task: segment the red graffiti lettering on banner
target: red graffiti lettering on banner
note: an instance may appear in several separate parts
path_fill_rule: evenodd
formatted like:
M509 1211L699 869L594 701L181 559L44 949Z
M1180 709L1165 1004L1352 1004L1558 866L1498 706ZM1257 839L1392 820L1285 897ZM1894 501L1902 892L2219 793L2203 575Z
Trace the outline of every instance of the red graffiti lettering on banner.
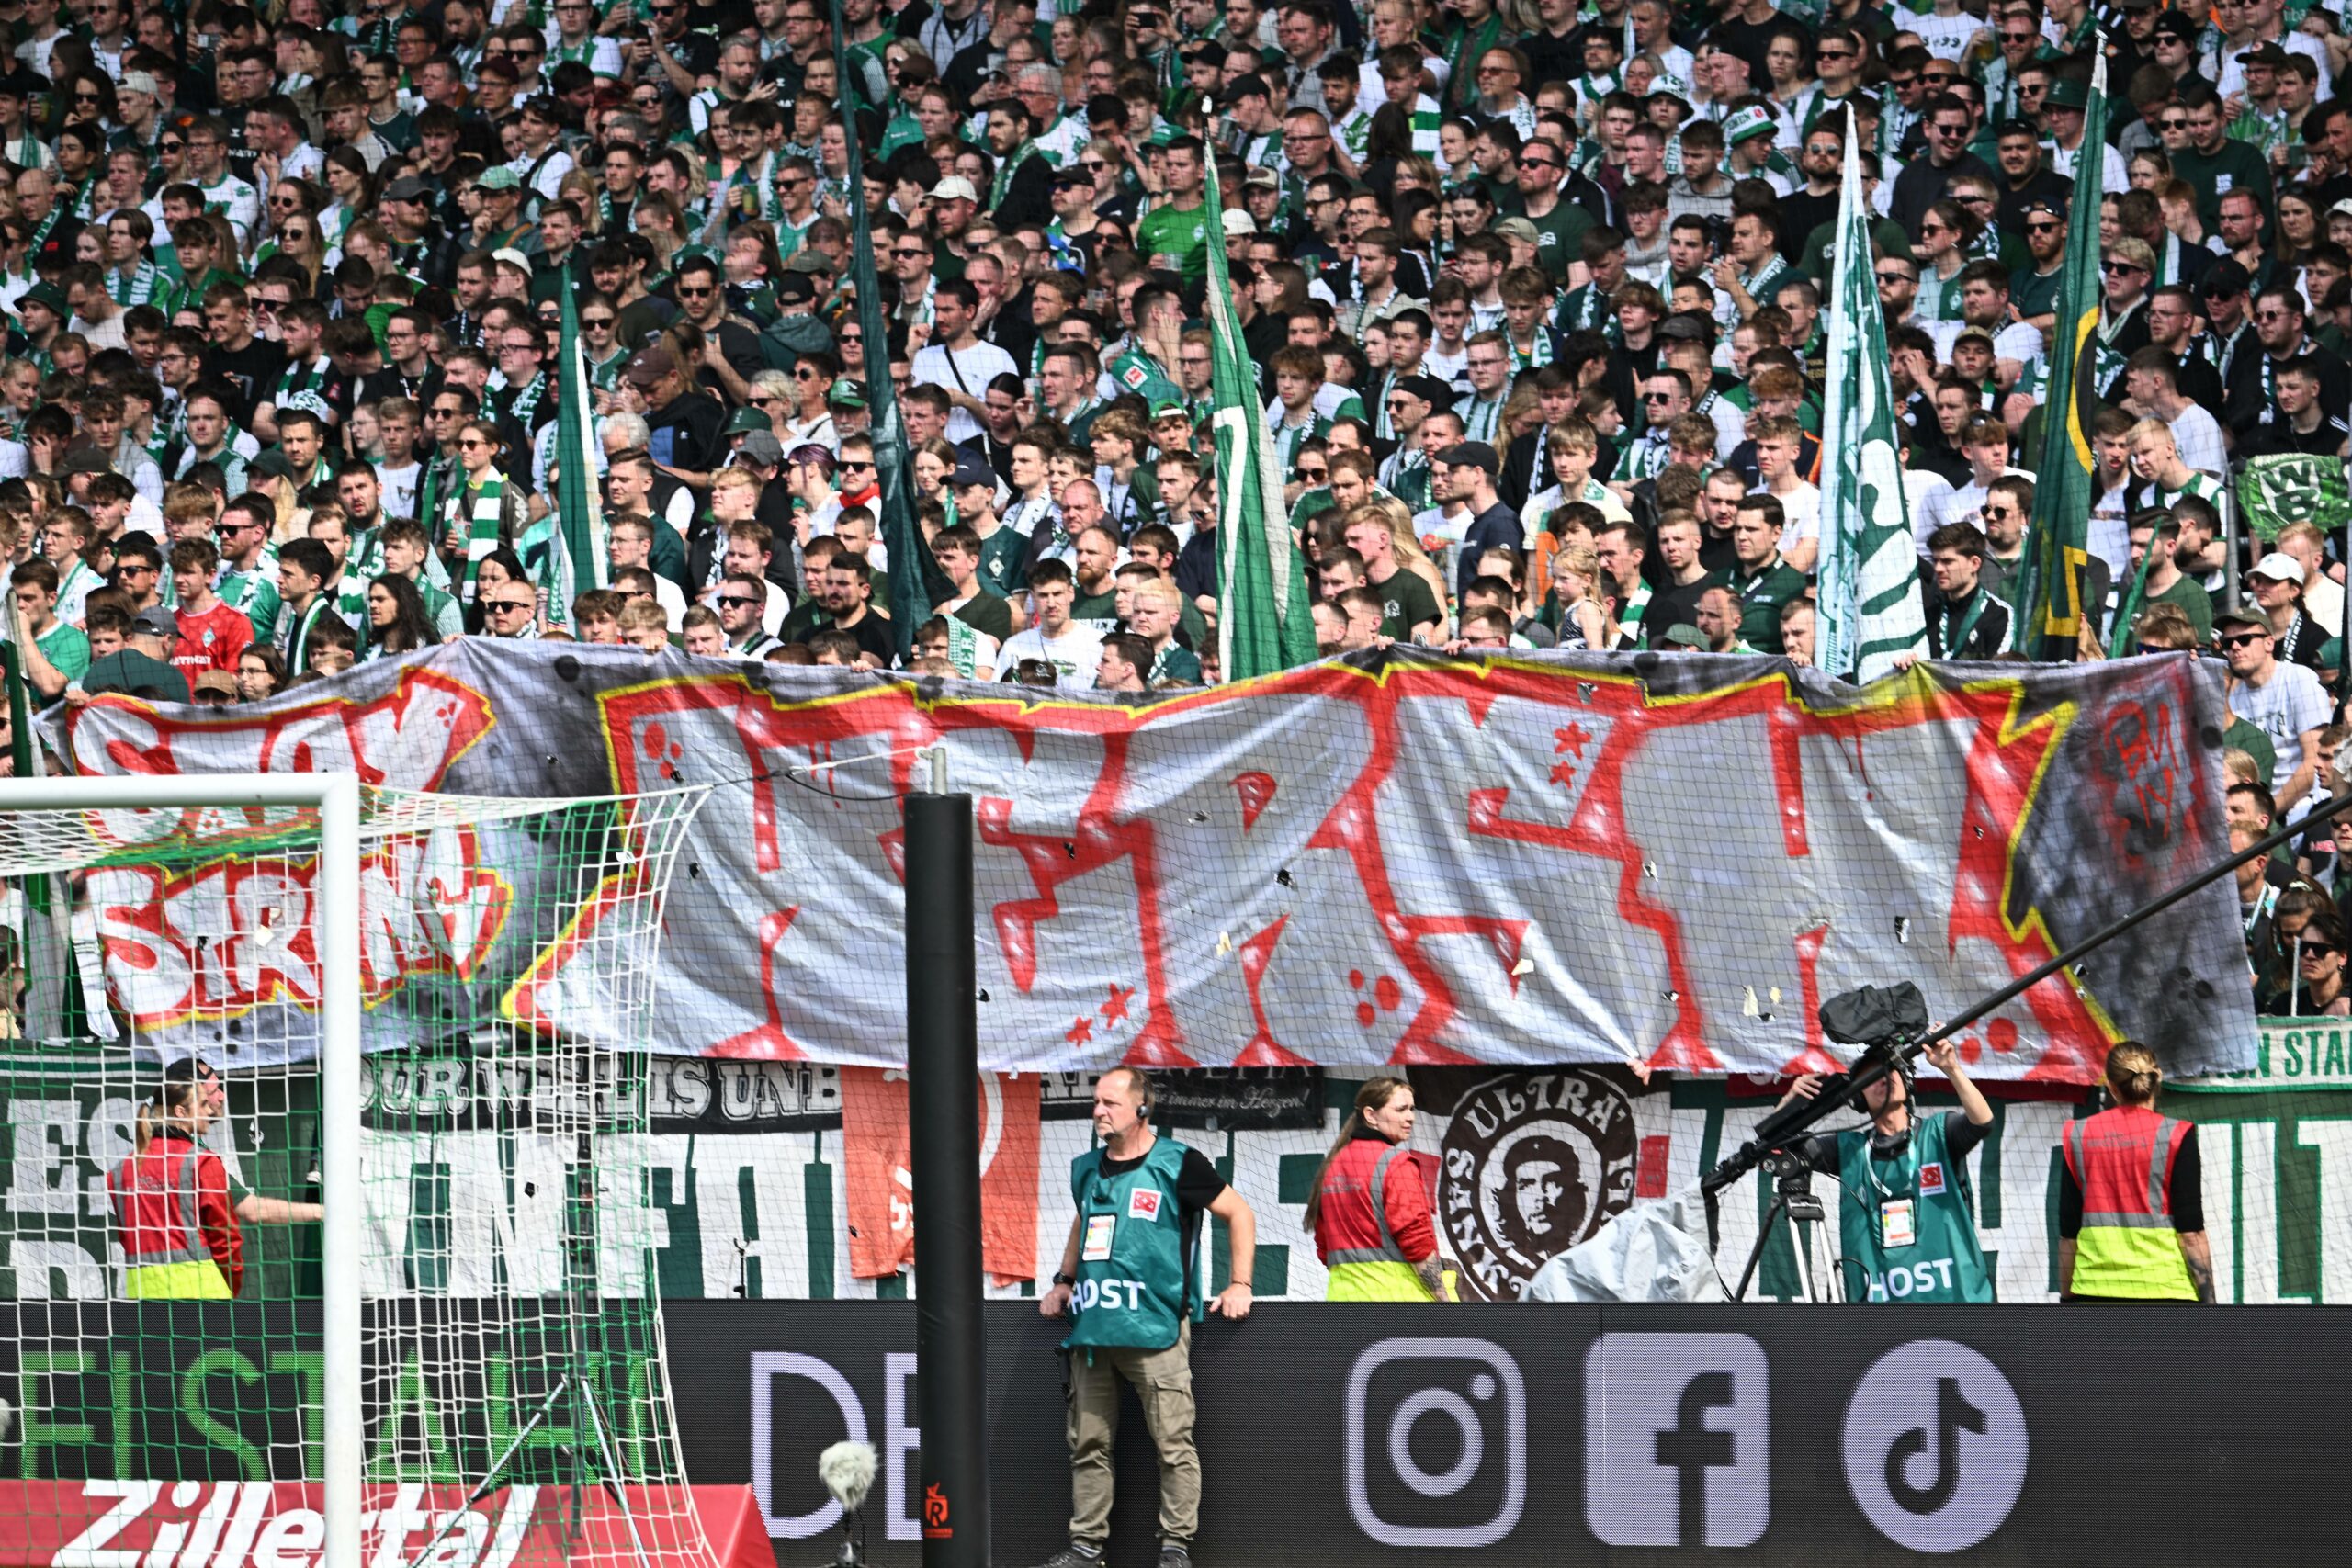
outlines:
M111 992L139 1030L163 1029L187 1021L234 1018L273 1000L314 1010L319 997L319 961L311 916L317 861L220 861L178 874L153 865L118 865L91 872L87 886ZM445 974L469 980L505 925L513 902L513 886L482 862L480 842L470 829L389 838L370 847L359 865L362 996L370 1004L420 975Z
M726 1055L799 1055L776 1002L776 977L797 966L813 905L832 920L840 890L785 825L814 822L796 790L851 802L913 788L919 749L946 739L989 785L977 806L980 844L1008 855L1029 891L988 905L1003 976L1025 998L1081 977L1057 976L1048 931L1070 921L1074 884L1103 917L1103 873L1125 868L1114 897L1129 900L1125 944L1141 968L1136 1035L1111 1044L1136 1064L1321 1059L1275 1043L1265 987L1291 985L1289 1007L1316 991L1301 967L1368 959L1331 944L1348 910L1367 912L1398 1000L1367 1023L1391 1063L1468 1062L1528 973L1572 975L1595 928L1564 920L1533 963L1534 922L1514 910L1415 907L1432 890L1468 887L1476 876L1399 874L1414 856L1470 857L1498 842L1611 866L1608 931L1644 933L1656 948L1608 951L1659 965L1661 1021L1633 1054L1652 1067L1715 1071L1724 1064L1710 1032L1743 1027L1718 1001L1731 977L1698 973L1690 924L1718 907L1702 880L1660 875L1658 862L1679 848L1635 767L1664 769L1690 747L1752 750L1751 776L1772 790L1769 831L1792 879L1751 887L1751 918L1786 923L1780 967L1756 992L1782 986L1804 1018L1804 1043L1789 1070L1821 1062L1815 1013L1824 955L1872 951L1856 926L1877 911L1830 918L1839 866L1812 865L1820 824L1808 818L1805 768L1850 777L1862 745L1934 771L1939 844L1910 841L1928 805L1872 789L1841 809L1871 812L1860 847L1949 856L1950 906L1914 911L1950 961L1962 942L1991 943L2007 973L2021 975L2055 951L2038 908L2014 877L2038 789L2075 710L2070 703L2028 716L2021 681L1893 683L1838 710L1807 709L1783 678L1654 696L1634 675L1499 661L1480 665L1398 664L1375 676L1340 666L1310 667L1235 694L1214 689L1138 711L1029 694L932 701L896 682L788 701L736 676L655 680L601 694L616 789L661 788L660 764L682 745L702 776L749 780L749 862L778 896L761 930L767 1022L720 1045ZM1363 727L1352 763L1333 773L1223 773L1261 840L1280 816L1257 817L1279 788L1316 801L1266 869L1280 888L1218 889L1227 897L1270 901L1238 945L1252 1032L1193 1047L1176 987L1201 984L1202 961L1187 947L1181 967L1167 948L1168 859L1232 818L1207 809L1179 815L1152 747L1182 748L1183 727L1230 703L1272 698L1348 713ZM1553 755L1529 770L1510 758L1460 752L1456 812L1431 811L1426 768L1399 782L1400 758L1417 747L1458 744L1462 714L1540 725ZM2018 1003L2046 1041L2031 1076L2080 1080L2117 1032L2094 998L2052 980ZM900 850L896 824L874 828L872 869L896 878ZM1541 800L1524 790L1557 761L1577 762ZM1897 865L1905 887L1934 884Z

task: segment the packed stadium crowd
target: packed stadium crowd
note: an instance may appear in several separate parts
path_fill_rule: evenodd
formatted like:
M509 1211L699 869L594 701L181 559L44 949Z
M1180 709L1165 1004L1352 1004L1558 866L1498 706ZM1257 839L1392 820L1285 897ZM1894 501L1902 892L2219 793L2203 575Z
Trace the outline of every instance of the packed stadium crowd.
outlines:
M2052 367L2075 334L2057 315L2077 177L2097 159L2099 304L2082 354L2095 483L2078 573L2081 656L2201 646L2229 660L2233 704L2282 798L2312 784L2343 624L2340 483L2250 531L2227 516L2232 463L2277 453L2342 457L2352 415L2352 116L2335 90L2352 57L2335 12L2262 0L1951 3L1496 0L1122 0L1062 10L1052 1L699 0L287 0L266 6L7 0L0 92L0 517L30 685L43 701L107 689L232 703L456 637L581 638L710 656L878 667L1132 693L1218 680L1219 539L1209 191L1281 494L1262 499L1303 550L1317 647L1651 649L1813 656L1829 291L1841 177L1857 152L1931 658L2049 657L2016 631ZM559 518L566 313L575 320L603 558L574 561ZM894 556L872 422L894 400L910 524ZM892 624L892 573L930 584L920 626ZM857 301L865 231L879 300Z

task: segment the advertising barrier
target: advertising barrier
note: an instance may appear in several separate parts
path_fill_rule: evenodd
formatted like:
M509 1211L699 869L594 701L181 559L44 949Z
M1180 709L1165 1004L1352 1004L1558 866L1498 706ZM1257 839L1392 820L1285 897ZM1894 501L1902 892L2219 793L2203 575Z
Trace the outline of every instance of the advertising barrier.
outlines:
M2184 1308L2107 1309L1462 1306L1271 1305L1240 1323L1197 1325L1193 1358L1204 1493L1198 1561L1268 1568L1463 1562L1496 1565L1615 1562L1885 1564L1920 1552L1996 1565L2334 1565L2352 1520L2352 1496L2336 1479L2352 1331L2337 1315ZM868 1523L877 1564L916 1562L921 1433L911 1427L916 1362L911 1308L809 1304L763 1314L712 1305L678 1312L699 1348L685 1452L696 1476L746 1462L784 1565L826 1562L838 1516L814 1481L815 1453L844 1435L874 1442L886 1464ZM996 1562L1036 1563L1061 1543L1069 1503L1056 1326L1016 1303L998 1303L988 1318ZM1120 1438L1112 1562L1152 1562L1157 1481L1139 1409L1130 1403ZM741 1394L717 1389L719 1366L743 1377Z
M1779 1075L1821 1065L1820 998L1900 974L1947 1017L2226 853L2218 773L2224 705L2211 665L2179 655L2081 666L1927 666L1861 690L1770 660L1645 654L1465 660L1406 650L1123 707L1086 697L469 638L232 711L161 708L110 695L65 714L56 738L77 771L112 773L352 768L369 784L533 799L711 784L667 897L658 1046L669 1054L894 1066L904 1063L899 802L926 746L945 745L953 786L976 799L980 1048L990 1069L1562 1063ZM1986 1020L1980 1077L2086 1083L2115 1039L2145 1039L2177 1073L2243 1070L2254 1048L2233 898L2216 885ZM445 913L434 942L371 939L368 1038L375 1049L413 1044L450 985L516 973L539 871L517 833L489 830L390 847L369 869L363 909L429 899ZM106 874L93 912L113 1000L153 1045L208 1045L236 1017L257 1046L300 1056L313 982L298 955L215 977L187 935L229 892L200 874L172 883L160 931L146 915L155 887L130 870ZM501 998L486 995L454 1012L487 1017ZM556 1023L590 1027L541 996Z
M2334 1568L2352 1527L2352 1492L2341 1485L2342 1414L2352 1393L2352 1328L2339 1314L2188 1307L2141 1308L1386 1306L1281 1304L1196 1326L1193 1359L1204 1488L1199 1561L1275 1568L1634 1561L1878 1565L1924 1553L1997 1565ZM24 1423L0 1495L0 1562L74 1568L308 1568L317 1545L300 1485L244 1484L259 1444L277 1474L307 1436L254 1410L302 1369L237 1359L288 1328L263 1308L210 1308L175 1337L124 1321L148 1353L132 1367L41 1308L0 1308L0 1379ZM698 1507L713 1531L712 1489L748 1487L779 1568L831 1562L842 1516L815 1478L818 1452L845 1437L873 1443L883 1462L866 1521L872 1562L888 1568L919 1562L922 1499L912 1304L702 1303L671 1307L670 1376ZM988 1418L998 1563L1039 1562L1063 1540L1069 1502L1057 1326L1024 1303L995 1303L987 1313ZM490 1450L477 1389L423 1367L381 1420L430 1424L447 1438L449 1474L370 1504L416 1549ZM442 1568L490 1568L551 1560L560 1477L534 1465L520 1486L488 1498L432 1561ZM1131 1397L1119 1441L1112 1562L1150 1562L1157 1483L1150 1446ZM635 1374L607 1366L599 1386Z

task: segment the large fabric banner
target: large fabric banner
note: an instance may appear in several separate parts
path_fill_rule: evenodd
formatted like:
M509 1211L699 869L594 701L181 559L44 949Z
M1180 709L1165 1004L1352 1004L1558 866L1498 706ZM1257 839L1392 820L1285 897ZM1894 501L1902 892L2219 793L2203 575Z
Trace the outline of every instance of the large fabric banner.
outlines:
M77 772L158 773L352 767L370 784L481 795L556 797L713 785L672 880L656 1044L667 1053L898 1066L903 1060L899 795L929 776L919 750L944 745L951 787L975 798L982 1065L998 1071L1149 1066L1571 1064L1778 1074L1826 1062L1818 1001L1858 984L1913 980L1946 1018L2225 854L2218 739L2226 717L2215 667L2181 655L2081 667L1941 666L1859 689L1763 658L1584 655L1470 661L1406 651L1121 707L1091 697L472 638L231 711L158 707L111 696L62 715L53 734ZM2245 1070L2256 1041L2235 902L2224 878L1980 1023L1962 1047L1980 1075L2086 1083L2115 1039L2149 1040L2177 1076ZM526 840L486 834L436 871L435 885L529 884ZM108 940L109 986L153 985L152 954ZM316 994L295 983L222 1001L243 1016ZM390 971L370 976L377 1014L400 985ZM415 958L446 986L447 953ZM457 973L515 972L481 960Z

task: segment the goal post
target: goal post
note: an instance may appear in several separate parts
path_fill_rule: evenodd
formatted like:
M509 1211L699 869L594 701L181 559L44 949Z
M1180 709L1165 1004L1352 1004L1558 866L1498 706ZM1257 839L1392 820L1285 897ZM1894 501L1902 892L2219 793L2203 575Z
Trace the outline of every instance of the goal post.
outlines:
M142 1562L153 1568L529 1568L556 1560L620 1568L709 1568L714 1559L684 1470L661 1320L661 1277L677 1262L665 1213L689 1175L684 1144L653 1125L650 1058L667 887L707 788L563 799L480 797L366 787L349 774L56 777L0 782L0 1389L25 1405L0 1466L0 1553L28 1544L58 1568Z
M361 1568L362 1344L359 1253L366 1234L360 1224L334 1223L360 1213L358 1147L360 1108L359 884L360 797L358 778L351 773L37 777L0 779L0 814L147 810L306 808L316 813L315 940L320 949L319 1019L320 1193L327 1222L321 1226L322 1521L322 1568Z

